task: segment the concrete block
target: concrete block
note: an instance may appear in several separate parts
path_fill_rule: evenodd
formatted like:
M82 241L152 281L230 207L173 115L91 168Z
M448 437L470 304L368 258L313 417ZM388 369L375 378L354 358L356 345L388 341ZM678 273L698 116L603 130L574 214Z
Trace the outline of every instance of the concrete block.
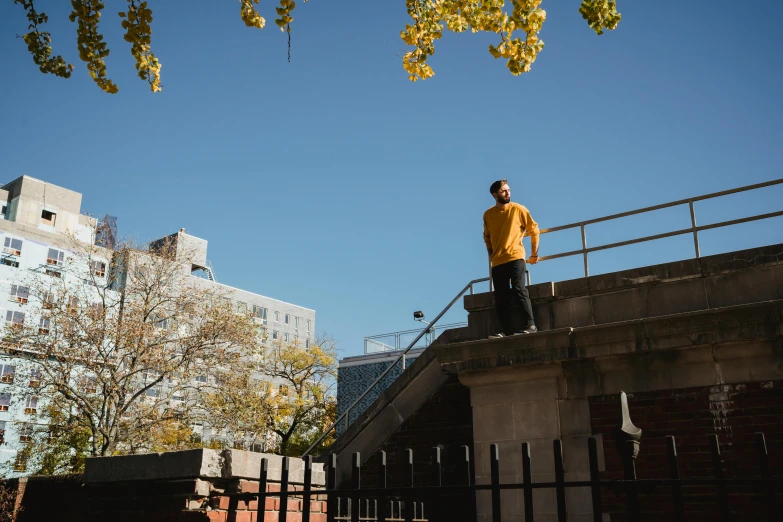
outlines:
M88 458L85 465L84 482L107 482L141 480L170 479L205 477L219 478L223 476L224 459L219 451L208 449L197 449L173 452L109 457L100 457Z
M588 326L595 324L593 318L592 311L591 298L588 296L555 301L551 303L552 315L553 318L552 323L552 329Z
M473 408L473 420L474 442L481 442L488 441L493 442L514 439L514 418L509 408L505 405L488 405Z
M537 480L535 476L551 476L554 481L554 462L553 439L532 439L527 441L530 446L531 464L531 472L533 476L533 481ZM537 479L540 481L544 479Z
M560 425L559 420L558 405L556 400L542 400L514 403L513 406L513 416L514 438L523 441L527 439L550 438L557 438L560 434Z
M592 433L589 403L587 398L564 399L558 400L559 415L560 421L560 432L562 436L575 435L588 435Z
M560 393L560 398L572 398L587 397L600 394L600 376L596 369L594 360L590 358L581 360L565 361L561 362L562 370L562 379L565 385L565 390Z
M556 379L552 378L550 379L538 380L493 386L479 386L471 388L471 403L474 407L492 404L506 404L517 402L546 399L553 399L558 397L558 391Z
M276 481L280 480L283 463L283 457L279 455L265 454L231 449L223 450L224 464L223 478L241 478L257 480L260 474L261 462L265 457L268 461L268 478ZM304 460L297 458L289 458L289 482L301 484L304 482ZM322 464L313 463L312 481L314 485L325 485L325 475Z
M783 263L770 266L715 275L705 279L705 288L711 308L725 307L743 304L783 299Z

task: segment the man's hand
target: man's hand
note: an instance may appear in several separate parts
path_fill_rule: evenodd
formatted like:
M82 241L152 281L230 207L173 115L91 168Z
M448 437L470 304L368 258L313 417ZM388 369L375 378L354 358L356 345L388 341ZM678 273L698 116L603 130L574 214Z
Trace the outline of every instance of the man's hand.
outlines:
M538 261L538 255L533 255L529 257L528 262L529 264L533 265L537 263Z

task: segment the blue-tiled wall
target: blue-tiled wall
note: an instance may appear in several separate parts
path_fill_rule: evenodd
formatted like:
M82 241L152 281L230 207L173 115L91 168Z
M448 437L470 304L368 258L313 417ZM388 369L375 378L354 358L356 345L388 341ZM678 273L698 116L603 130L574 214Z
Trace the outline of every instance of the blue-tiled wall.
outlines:
M371 362L338 368L337 395L337 411L338 417L385 371L392 362L386 361L381 362ZM349 415L349 423L353 423L394 381L401 373L401 361L398 361L393 369L374 387L372 391L359 402L351 411ZM341 435L347 428L343 420L337 427L337 436ZM411 356L405 360L407 367L416 359Z

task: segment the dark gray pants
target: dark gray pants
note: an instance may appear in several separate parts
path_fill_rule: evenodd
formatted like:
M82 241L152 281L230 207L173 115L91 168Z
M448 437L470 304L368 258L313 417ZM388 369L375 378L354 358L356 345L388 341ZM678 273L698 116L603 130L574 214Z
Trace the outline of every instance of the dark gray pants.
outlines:
M524 260L516 260L492 267L492 277L496 308L504 335L512 335L514 331L511 315L511 307L515 304L520 303L524 328L534 325L534 319L528 291L525 285L525 274L526 264Z

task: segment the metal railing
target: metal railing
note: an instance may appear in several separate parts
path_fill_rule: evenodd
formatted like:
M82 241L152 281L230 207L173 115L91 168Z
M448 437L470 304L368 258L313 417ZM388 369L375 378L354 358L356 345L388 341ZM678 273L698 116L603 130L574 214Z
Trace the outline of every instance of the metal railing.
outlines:
M319 445L328 434L338 426L340 422L345 422L346 429L349 425L349 415L351 411L389 372L393 370L397 363L405 360L406 355L426 333L429 329L434 327L437 323L466 292L474 295L474 285L480 283L488 281L490 278L481 278L470 281L450 302L435 318L427 329L422 329L419 333L408 345L405 349L376 379L335 421L302 455L303 458L311 453L311 451Z
M702 231L775 217L783 216L783 210L701 226L697 226L694 203L701 201L776 185L783 184L783 178L675 201L588 220L541 230L540 235L580 227L582 244L582 249L539 257L539 262L582 254L583 258L585 278L589 276L588 253L686 234L693 234L695 252L696 258L700 257L698 233ZM690 208L691 227L664 233L587 248L586 229L588 225L687 204ZM349 407L307 450L302 457L306 456L341 422L345 422L346 428L349 424L349 413L394 367L398 361L403 360L408 352L424 335L428 329L423 329L399 356ZM437 322L465 292L475 293L472 285L483 282L489 282L490 292L492 289L490 265L490 277L476 279L467 284L447 306L438 315L432 322L429 328L433 327ZM530 275L526 274L528 284L530 284Z
M421 329L406 330L364 337L364 354L372 354L399 351L406 345L406 339L419 333ZM424 328L425 332L422 343L418 343L412 347L413 349L420 348L425 348L437 338L438 334L448 329L463 327L467 325L467 322L458 322L435 327L431 326Z
M776 185L783 184L783 178L770 181L670 202L566 225L541 230L540 235L570 229L579 228L581 233L582 248L557 254L539 257L539 262L578 255L583 255L584 271L585 278L589 276L588 254L592 252L614 248L686 234L693 234L695 257L700 258L698 233L702 231L770 218L783 216L783 210L775 212L768 213L706 225L697 226L694 203L700 201ZM597 223L688 204L691 220L690 227L664 233L587 248L586 226Z

